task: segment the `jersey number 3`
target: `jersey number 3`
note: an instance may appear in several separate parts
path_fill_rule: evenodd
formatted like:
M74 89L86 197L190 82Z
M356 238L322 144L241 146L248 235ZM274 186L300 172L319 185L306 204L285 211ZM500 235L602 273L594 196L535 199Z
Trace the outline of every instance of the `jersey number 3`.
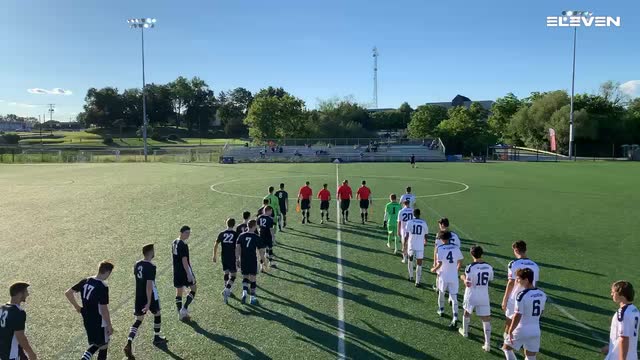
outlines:
M142 266L138 266L136 275L138 279L142 279L143 277L143 276L142 272L143 268Z
M6 319L8 315L8 311L0 310L0 328L5 328L6 324Z

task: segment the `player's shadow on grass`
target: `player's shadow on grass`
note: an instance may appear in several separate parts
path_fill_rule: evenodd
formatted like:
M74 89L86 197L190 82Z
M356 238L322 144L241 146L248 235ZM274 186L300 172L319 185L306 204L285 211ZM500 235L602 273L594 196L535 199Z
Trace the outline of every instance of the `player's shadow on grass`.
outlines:
M345 322L344 326L346 351L348 357L355 359L395 359L395 357L390 357L375 349L375 347L383 349L389 352L406 358L419 359L435 359L427 354L387 335L381 331L367 324L373 331L368 330ZM332 329L332 333L328 335L329 341L325 347L329 349L335 349L335 336L336 326L338 322L336 318L314 310L296 302L278 295L267 290L262 290L270 296L268 300L279 305L298 310L307 315L307 320L314 322L316 326L302 323L303 328L310 327L317 330L319 326L325 326ZM283 315L271 311L276 320ZM345 292L345 299L353 299ZM294 326L289 328L300 333ZM296 323L291 325L298 325L299 321L293 319ZM335 290L330 293L335 294Z
M545 290L549 290L572 293L593 297L599 299L606 300L610 300L610 297L602 296L602 295L585 292L566 287L549 283L544 282L540 282L539 287ZM553 294L552 297L556 297Z
M552 302L559 306L566 308L570 308L584 311L601 315L610 316L614 312L610 309L605 309L594 305L588 304L561 296L553 294L548 295ZM544 290L544 283L540 288Z
M595 350L605 344L599 339L608 339L608 334L598 329L590 327L586 329L576 324L571 319L560 317L567 320L565 321L558 320L558 317L551 318L543 316L541 320L541 330L543 334L547 332L555 334L562 338L567 338Z
M189 326L197 333L204 336L210 340L224 346L235 354L237 358L248 359L271 359L270 357L263 353L253 346L245 342L219 334L213 333L203 328L195 321L192 321L185 323Z
M155 345L155 347L163 352L168 355L171 359L178 360L185 360L185 359L179 356L170 350L167 344L164 344L160 345Z
M350 268L370 274L390 279L399 280L404 280L404 278L398 275L375 268L364 265L344 259L342 259L342 266ZM336 264L338 259L335 256L329 255L312 250L302 248L291 245L286 245L290 250L310 256Z
M585 269L578 269L570 268L559 265L540 262L534 259L534 261L538 264L542 272L546 269L564 270L578 272L592 275L602 277L606 276L600 273L592 272ZM514 258L495 253L487 253L484 257L490 257L504 259L509 261L514 260Z
M328 238L330 237L321 236L302 231L297 230L297 235L308 238L313 240L317 240L328 243L333 245L337 245L336 239ZM373 249L359 245L346 241L342 241L341 246L350 248L370 253L390 254L389 252L381 251L383 250ZM280 246L280 243L277 245Z

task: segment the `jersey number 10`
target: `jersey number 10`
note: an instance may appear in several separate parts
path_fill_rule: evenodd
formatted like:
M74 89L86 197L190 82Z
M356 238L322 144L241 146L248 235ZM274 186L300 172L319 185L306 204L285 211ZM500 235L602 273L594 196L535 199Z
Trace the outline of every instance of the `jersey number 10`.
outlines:
M423 229L422 225L413 225L412 230L412 234L417 235L421 235L423 231Z

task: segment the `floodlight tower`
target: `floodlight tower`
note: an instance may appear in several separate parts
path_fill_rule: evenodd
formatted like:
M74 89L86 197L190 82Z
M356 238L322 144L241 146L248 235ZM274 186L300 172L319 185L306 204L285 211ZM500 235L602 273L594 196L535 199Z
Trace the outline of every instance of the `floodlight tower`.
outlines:
M148 149L147 140L147 131L148 121L146 113L146 93L145 68L144 45L144 30L154 28L156 23L156 18L135 18L127 20L127 21L131 28L141 30L142 50L142 79L143 83L142 90L143 112L143 131L144 153L144 161L147 162Z
M378 68L378 58L379 54L376 46L373 49L374 66L373 71L374 69L374 77L373 79L374 83L373 94L373 98L374 108L377 109L378 107L378 80L377 76Z

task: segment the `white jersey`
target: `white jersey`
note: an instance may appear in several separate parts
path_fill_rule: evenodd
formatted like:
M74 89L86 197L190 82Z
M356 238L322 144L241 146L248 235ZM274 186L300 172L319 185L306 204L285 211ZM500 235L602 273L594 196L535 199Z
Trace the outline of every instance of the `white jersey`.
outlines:
M621 349L619 347L619 341L620 337L629 337L629 345L628 354L625 360L638 360L637 352L639 325L640 327L640 312L632 303L620 308L612 318L610 332L609 350L605 360L615 360L619 359Z
M424 245L425 237L428 233L428 226L426 222L422 219L414 219L407 221L404 229L405 233L409 235L408 250L420 251L424 251Z
M514 336L525 337L540 337L540 326L539 321L544 309L547 297L543 291L536 288L529 289L524 289L516 295L515 314L521 314L520 320L514 332Z
M442 266L440 268L438 272L439 276L443 281L448 282L458 282L458 261L463 260L463 256L459 248L454 245L447 244L442 246L438 247L436 256L437 262L442 262Z
M516 274L519 269L528 268L532 270L534 274L534 280L533 284L534 288L539 280L539 268L537 264L531 260L527 258L522 258L511 261L508 266L508 279L516 280ZM513 302L519 292L524 289L515 281L514 286L509 298Z
M404 232L406 224L408 221L414 219L413 210L410 206L409 208L402 208L398 214L398 220L400 223L400 234L401 234L403 238L402 240L404 240L404 236L405 232Z
M461 245L461 242L458 236L455 232L450 232L451 236L451 239L449 240L449 244L457 246L459 249ZM435 246L436 248L441 245L443 245L443 241L439 239L436 239L435 242Z
M490 306L489 291L489 282L494 280L494 272L492 266L483 262L475 262L468 265L465 270L466 279L467 285L464 296L465 302L473 306Z
M410 203L409 207L412 208L414 207L416 199L416 195L410 193L406 193L402 195L400 199L400 204L404 204L405 199L410 201Z

